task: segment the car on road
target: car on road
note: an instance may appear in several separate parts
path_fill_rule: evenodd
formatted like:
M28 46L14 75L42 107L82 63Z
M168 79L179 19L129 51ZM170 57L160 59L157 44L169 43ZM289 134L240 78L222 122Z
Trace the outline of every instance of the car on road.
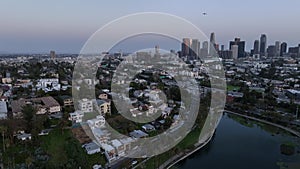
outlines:
M135 165L139 162L135 160L130 163L133 165Z

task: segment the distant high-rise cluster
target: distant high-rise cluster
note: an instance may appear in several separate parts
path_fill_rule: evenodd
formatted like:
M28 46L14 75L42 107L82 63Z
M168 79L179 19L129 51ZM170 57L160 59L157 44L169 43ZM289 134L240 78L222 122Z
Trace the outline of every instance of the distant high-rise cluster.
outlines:
M53 61L56 57L55 51L50 51L50 57Z
M184 38L183 37L182 48L180 55L189 59L199 59L202 57L218 56L224 59L237 59L251 56L251 57L255 58L259 58L266 57L264 58L289 56L294 57L300 57L300 44L295 47L288 47L287 43L285 42L276 41L274 44L268 45L267 42L267 34L261 34L260 39L254 40L253 47L250 52L246 52L246 41L241 40L239 37L235 38L234 40L229 42L229 50L226 50L224 45L221 45L221 50L219 49L219 45L216 41L216 37L215 33L211 33L209 41L203 41L201 47L201 43L198 39Z
M235 46L233 45L237 46L238 54L237 53L237 58L241 58L245 56L245 41L241 41L240 38L235 38L235 39L234 41L230 41L229 48L230 46L230 50L232 50L232 46ZM233 58L235 58L234 55Z
M201 47L201 43L198 39L184 38L183 37L182 45L181 56L186 57L190 59L194 59L199 60L201 56L202 57L215 56L215 55L219 49L219 47L215 39L215 35L216 34L212 33L210 38L210 42L206 41L202 42L202 46ZM224 46L223 47L224 49Z

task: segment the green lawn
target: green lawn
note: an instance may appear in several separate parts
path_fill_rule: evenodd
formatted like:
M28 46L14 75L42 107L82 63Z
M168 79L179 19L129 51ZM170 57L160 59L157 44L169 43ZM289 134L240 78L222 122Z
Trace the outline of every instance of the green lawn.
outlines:
M49 163L53 164L58 164L63 162L67 160L67 156L64 150L64 145L66 140L72 135L70 130L65 130L62 134L61 130L52 130L48 136L42 136L40 137L41 141L41 146L51 157Z
M149 169L156 168L162 164L166 161L171 157L178 153L174 151L174 149L178 149L178 152L181 152L185 150L185 149L189 149L194 147L194 144L196 144L199 138L199 137L201 130L199 127L197 127L186 136L180 143L175 146L175 148L168 151L164 153L157 156L153 157L150 159L143 165L140 167L143 168Z
M99 153L91 155L88 155L75 138L73 138L72 134L70 130L64 130L63 134L60 130L52 130L48 136L41 137L42 143L42 147L51 157L49 163L52 166L57 166L57 164L62 164L68 161L68 155L66 151L66 143L71 141L70 140L70 139L74 139L75 141L76 144L72 145L72 149L74 149L74 154L75 152L82 159L86 159L86 163L89 168L91 168L95 164L100 164L104 166L106 162L104 155L103 155ZM76 152L75 150L79 150Z
M239 86L227 85L227 91L231 91L236 90L237 91L241 88Z

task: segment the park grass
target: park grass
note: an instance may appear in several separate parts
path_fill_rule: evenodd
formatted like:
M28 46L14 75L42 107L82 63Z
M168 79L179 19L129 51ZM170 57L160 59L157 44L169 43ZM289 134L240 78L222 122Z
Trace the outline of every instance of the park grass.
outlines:
M201 128L197 127L189 133L182 141L175 146L176 147L174 148L179 150L179 152L185 151L185 150L194 148L196 143L198 142L201 130ZM169 151L151 158L144 164L140 167L148 169L157 168L173 156L177 154L178 153L173 150L169 150Z
M199 127L197 127L188 134L176 147L177 147L181 150L187 149L192 147L198 142L201 130Z
M89 155L88 154L84 152L84 154L81 154L87 157L87 162L90 169L91 167L92 169L93 165L97 164L101 164L102 166L103 167L104 167L107 161L106 160L104 155L99 153L95 154Z
M63 132L60 130L56 129L56 130L51 131L48 136L45 136L41 137L42 144L41 145L42 147L51 157L49 161L52 165L53 166L57 165L67 161L67 156L64 150L64 146L67 139L72 136L71 131L69 130L64 130Z
M240 88L241 87L231 85L227 85L227 91L231 91L236 90L237 92Z
M74 139L70 130L68 129L64 130L63 132L60 130L56 129L56 130L51 131L49 135L41 138L42 142L42 147L51 157L48 163L52 166L57 166L58 164L62 164L68 161L68 157L65 151L65 145L68 139L72 138L73 139ZM105 156L104 155L99 153L91 155L88 155L83 148L82 148L80 152L80 156L84 159L88 159L87 160L86 162L90 169L92 166L96 164L100 164L104 166L106 162ZM77 142L77 146L81 146L78 140Z

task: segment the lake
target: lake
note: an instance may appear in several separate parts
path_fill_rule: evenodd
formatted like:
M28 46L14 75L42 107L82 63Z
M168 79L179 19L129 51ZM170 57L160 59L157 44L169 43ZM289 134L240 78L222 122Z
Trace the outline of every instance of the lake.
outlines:
M278 128L254 121L249 120L235 115L228 114L224 114L220 123L211 142L203 148L186 159L175 165L174 168L189 169L283 169L288 167L298 169L300 168L300 139ZM287 144L295 146L295 154L290 156L282 154L280 148L280 144Z

